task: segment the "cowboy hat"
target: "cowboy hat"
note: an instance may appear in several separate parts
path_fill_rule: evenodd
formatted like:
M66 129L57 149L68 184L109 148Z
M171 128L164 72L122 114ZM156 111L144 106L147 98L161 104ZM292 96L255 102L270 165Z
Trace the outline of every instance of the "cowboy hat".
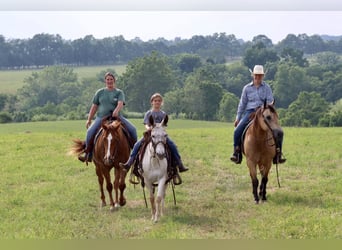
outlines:
M264 73L265 75L264 70L262 65L255 65L252 73L255 74L264 75Z

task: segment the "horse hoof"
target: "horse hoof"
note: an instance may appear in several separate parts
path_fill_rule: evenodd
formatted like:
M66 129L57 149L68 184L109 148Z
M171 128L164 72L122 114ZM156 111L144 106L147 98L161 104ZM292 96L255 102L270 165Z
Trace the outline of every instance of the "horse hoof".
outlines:
M118 210L120 206L118 204L114 204L116 205L110 207L110 211L113 212Z
M259 203L259 201L255 201L255 204L258 205Z
M126 199L120 201L120 206L125 206L126 204Z

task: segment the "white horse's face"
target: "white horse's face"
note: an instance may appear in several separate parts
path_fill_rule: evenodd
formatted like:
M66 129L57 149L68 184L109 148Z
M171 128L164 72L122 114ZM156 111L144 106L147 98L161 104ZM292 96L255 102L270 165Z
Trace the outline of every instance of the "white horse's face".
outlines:
M167 134L164 128L161 124L156 124L156 126L152 129L151 133L153 149L154 149L154 153L156 154L159 159L163 159L166 155L165 147L167 138Z

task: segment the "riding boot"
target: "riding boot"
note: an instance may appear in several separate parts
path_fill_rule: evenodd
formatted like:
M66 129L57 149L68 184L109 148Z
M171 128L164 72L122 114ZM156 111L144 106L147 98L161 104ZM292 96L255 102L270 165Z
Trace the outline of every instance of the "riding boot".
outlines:
M85 163L92 162L92 149L90 145L89 147L88 147L84 150L84 154L83 155L79 155L78 158L81 162L87 162Z
M119 165L121 168L127 172L128 172L131 166L134 162L134 158L130 156L126 163L121 163L120 161Z
M281 164L286 162L286 159L281 157L283 156L280 148L277 148L276 150L276 154L274 158L273 159L273 164Z
M92 155L89 153L84 153L84 155L79 155L78 158L81 162L87 162L85 163L92 162Z
M184 166L182 160L180 159L179 158L178 165L179 172L185 172L189 170L188 168Z
M234 152L230 158L230 160L236 163L237 164L241 164L242 160L242 156L241 152L240 147L238 147L238 146L234 148Z

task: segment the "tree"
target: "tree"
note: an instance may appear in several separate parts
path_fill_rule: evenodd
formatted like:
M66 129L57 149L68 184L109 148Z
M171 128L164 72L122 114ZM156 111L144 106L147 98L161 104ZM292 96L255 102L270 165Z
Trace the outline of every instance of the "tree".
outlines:
M281 53L281 58L287 62L293 63L301 67L309 66L308 65L308 61L303 56L303 51L302 51L286 47L288 48L284 48Z
M280 63L278 67L273 84L273 92L274 96L277 101L277 106L284 108L287 108L293 101L297 99L298 95L301 91L310 91L311 87L308 79L303 68L286 63Z
M128 63L125 73L122 75L120 83L121 84L126 96L126 102L130 111L140 112L144 112L150 108L149 98L153 93L158 92L163 95L171 89L175 81L175 78L166 57L156 52L152 52L150 55L138 58Z
M259 35L254 37L253 36L252 43L255 44L262 43L265 47L266 48L272 48L273 46L272 40L267 37L268 36L263 35Z
M239 99L237 96L231 93L227 92L225 93L224 93L219 105L218 118L218 120L226 122L232 122L235 120L237 108L238 107Z
M8 97L6 94L4 94L0 93L0 111L2 111L5 107Z
M264 65L268 62L274 62L279 60L279 56L278 58L276 51L272 49L267 49L263 42L258 42L250 48L246 50L245 54L243 58L243 64L249 68L251 69L256 65L260 65L258 64Z
M194 69L200 67L201 65L201 59L199 55L191 54L181 54L179 57L178 62L178 66L182 72L188 73L193 72Z
M317 63L321 66L325 66L330 67L341 63L342 61L337 53L326 51L328 52L322 52L318 53L315 55L316 59L316 63Z
M49 102L56 105L62 102L68 95L67 93L63 93L66 89L62 86L66 83L70 83L77 82L77 76L71 68L58 66L51 67L47 67L39 72L35 72L30 76L24 80L26 84L25 86L18 90L18 94L20 101L21 99L19 108L22 112L33 108L37 106L43 106ZM77 94L80 92L72 92L72 94Z
M327 102L321 97L319 93L313 92L307 92L305 91L300 93L297 99L292 103L290 105L286 113L284 118L282 120L283 125L288 126L318 126L320 118L324 116L328 112L329 106L328 102Z

